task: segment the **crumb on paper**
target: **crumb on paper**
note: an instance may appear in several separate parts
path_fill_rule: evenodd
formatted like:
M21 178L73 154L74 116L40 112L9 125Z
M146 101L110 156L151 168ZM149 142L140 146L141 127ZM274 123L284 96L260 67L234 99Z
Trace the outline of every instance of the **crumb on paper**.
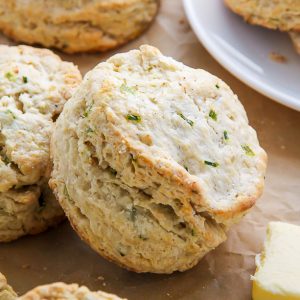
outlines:
M29 269L30 267L30 265L28 264L24 264L20 267L23 269Z
M286 149L285 145L281 145L280 147L283 151L284 150Z
M106 286L106 283L104 282L101 284L104 286Z
M49 269L47 267L43 267L43 271L47 271Z
M103 276L99 276L98 275L97 280L99 280L103 281L104 279L104 277Z
M170 293L166 293L167 297L171 297Z
M279 53L273 51L269 53L269 58L274 61L278 63L285 63L287 62L287 58L283 55Z
M185 18L184 20L183 18L179 20L179 24L181 24L181 25L185 24L186 20L185 22Z

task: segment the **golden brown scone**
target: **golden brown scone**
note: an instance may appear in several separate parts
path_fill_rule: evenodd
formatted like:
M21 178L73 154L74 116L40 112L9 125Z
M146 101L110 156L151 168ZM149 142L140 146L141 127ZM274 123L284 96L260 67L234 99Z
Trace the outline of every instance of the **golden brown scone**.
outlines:
M159 4L159 0L51 0L35 0L23 1L8 0L4 1L0 1L0 29L8 36L18 41L30 44L38 44L48 47L53 47L68 53L100 51L104 51L115 48L137 37L147 28L154 18L157 12Z
M54 283L37 287L30 291L24 295L18 298L18 300L123 300L115 295L106 293L101 291L90 291L87 287L83 286L79 286L78 284L67 284L60 282Z
M230 9L234 12L240 15L248 22L252 24L263 26L272 29L278 29L282 31L300 31L300 0L225 0L225 2Z
M77 68L71 63L63 62L60 58L50 51L45 49L37 49L26 46L11 47L2 45L0 49L0 242L12 240L26 234L33 234L43 231L49 226L53 225L63 218L63 212L49 189L47 182L50 174L49 167L50 162L49 155L49 141L54 122L61 111L65 102L70 98L74 90L81 80L81 76Z
M156 48L144 45L138 50L116 55L99 65L88 73L77 91L66 105L56 124L51 143L51 150L54 166L50 184L72 224L82 239L103 256L131 270L140 272L170 273L178 270L183 271L192 267L207 253L226 239L226 233L232 224L237 222L253 206L263 189L267 157L265 152L259 145L255 131L249 125L245 111L237 97L223 81L203 70L192 69L168 57L163 56Z
M300 53L300 31L299 33L297 32L291 32L289 33L295 48L298 53L299 55Z
M0 272L0 300L15 300L17 297L17 295L13 290L7 283L6 278Z

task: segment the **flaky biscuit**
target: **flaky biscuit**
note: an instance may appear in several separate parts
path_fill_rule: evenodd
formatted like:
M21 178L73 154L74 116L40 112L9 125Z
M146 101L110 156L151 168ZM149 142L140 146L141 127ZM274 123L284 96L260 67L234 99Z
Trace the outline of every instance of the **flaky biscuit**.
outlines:
M259 145L255 131L249 125L244 108L228 86L221 80L203 70L192 69L170 58L163 56L157 49L150 46L143 46L138 50L116 55L100 64L86 75L80 87L65 107L56 124L51 143L51 150L54 166L50 184L72 224L82 239L103 256L131 270L142 272L171 273L177 270L183 271L192 267L207 253L226 239L226 233L231 225L236 222L253 206L263 189L267 157L265 152Z
M159 4L159 0L63 0L38 0L20 1L9 0L0 2L0 30L13 39L30 44L40 44L46 47L53 47L68 53L99 51L104 51L115 48L137 37L147 28L154 18L157 12Z
M81 76L77 68L71 63L63 62L60 58L50 51L45 49L38 49L26 46L11 47L2 45L0 49L0 189L0 241L9 241L25 234L40 232L50 225L55 223L63 218L63 212L49 191L47 183L49 176L49 141L54 122L61 111L65 102L70 98L74 90L81 80Z

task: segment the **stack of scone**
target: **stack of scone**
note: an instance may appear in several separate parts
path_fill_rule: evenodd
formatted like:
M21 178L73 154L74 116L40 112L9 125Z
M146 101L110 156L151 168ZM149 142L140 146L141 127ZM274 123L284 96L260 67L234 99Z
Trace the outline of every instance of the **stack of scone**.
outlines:
M45 49L37 49L26 46L12 47L1 45L0 50L0 242L12 240L26 234L33 234L43 231L49 226L57 224L64 216L63 212L50 190L48 184L50 167L49 145L53 124L62 109L64 104L70 97L81 80L81 76L77 68L71 63L64 62L50 51Z
M225 2L230 9L234 12L242 16L245 20L251 24L258 25L271 29L277 29L286 32L288 32L294 44L296 50L300 55L300 1L298 0L248 0L249 1L241 0L225 0Z

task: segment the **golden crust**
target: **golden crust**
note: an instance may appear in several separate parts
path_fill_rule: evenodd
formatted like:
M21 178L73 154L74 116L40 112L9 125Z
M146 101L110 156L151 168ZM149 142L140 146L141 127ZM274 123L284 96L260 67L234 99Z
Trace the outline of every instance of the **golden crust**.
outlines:
M289 34L292 40L294 46L298 54L300 54L300 33L296 32L290 32Z
M140 35L145 30L146 30L156 15L159 5L159 0L112 0L106 1L84 0L80 0L64 2L56 0L47 1L43 0L22 2L18 3L12 0L0 2L0 29L8 36L15 40L31 44L38 44L48 47L56 48L67 53L106 51L117 47L124 44Z
M247 1L237 0L225 0L226 5L235 13L243 17L245 21L249 23L255 25L259 25L271 29L278 29L282 31L300 31L300 2L297 0L279 1L271 0L262 0L258 1L252 0Z
M11 287L11 286L8 285L5 277L0 272L0 300L13 300L17 299L17 295Z

